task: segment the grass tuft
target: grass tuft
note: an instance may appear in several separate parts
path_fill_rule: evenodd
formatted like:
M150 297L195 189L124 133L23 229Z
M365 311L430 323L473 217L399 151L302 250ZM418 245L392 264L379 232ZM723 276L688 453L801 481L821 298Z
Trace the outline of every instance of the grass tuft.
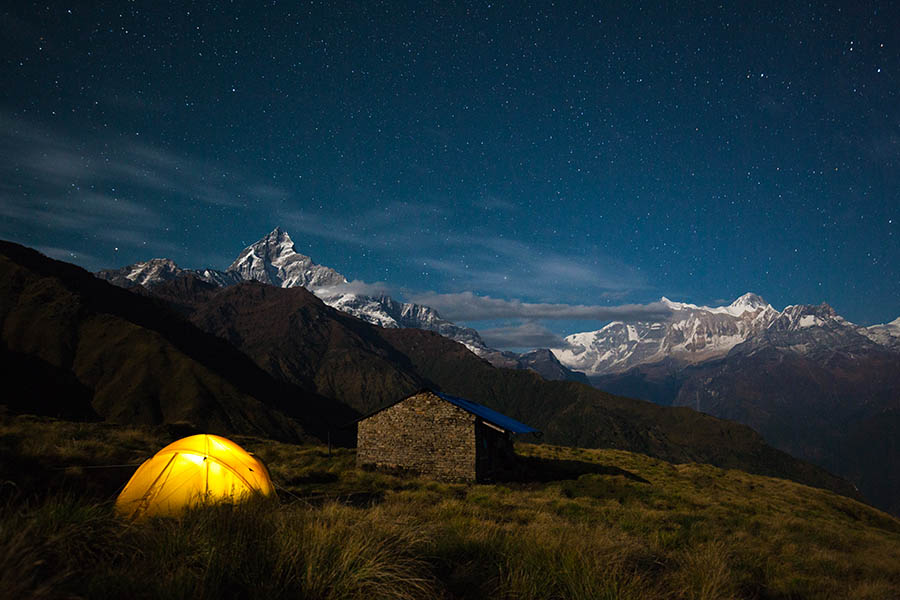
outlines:
M681 551L677 557L678 569L674 572L675 588L680 596L688 600L727 600L735 598L736 586L733 572L729 564L729 549L722 540L698 545Z

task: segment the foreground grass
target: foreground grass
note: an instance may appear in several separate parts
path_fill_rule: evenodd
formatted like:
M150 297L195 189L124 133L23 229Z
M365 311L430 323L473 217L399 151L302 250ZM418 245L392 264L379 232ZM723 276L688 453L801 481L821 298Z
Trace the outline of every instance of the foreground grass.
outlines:
M832 493L774 479L700 465L674 465L629 452L522 445L517 449L534 468L534 481L488 485L445 484L354 469L354 451L295 446L248 438L235 439L266 462L280 491L279 501L261 501L235 508L223 506L193 510L182 518L126 523L112 517L111 501L131 470L90 468L140 461L170 441L165 435L92 424L75 424L17 418L0 421L2 499L0 503L0 597L269 598L681 598L900 598L900 522L888 515Z

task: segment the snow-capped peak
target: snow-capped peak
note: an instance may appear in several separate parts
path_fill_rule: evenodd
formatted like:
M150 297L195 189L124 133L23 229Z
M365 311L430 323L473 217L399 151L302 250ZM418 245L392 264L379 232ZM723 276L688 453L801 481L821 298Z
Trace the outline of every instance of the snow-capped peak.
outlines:
M297 252L291 237L281 227L276 227L273 231L245 249L228 269L228 273L233 273L243 280L255 280L285 288L302 286L315 294L328 305L368 322L384 327L415 327L434 331L473 347L486 348L475 330L458 326L441 318L437 312L429 307L399 302L384 294L376 297L356 292L343 275L328 267L314 263L311 258Z
M728 306L729 308L736 309L755 310L759 308L765 308L768 304L758 295L752 292L748 292L738 298Z
M434 331L465 344L482 356L501 354L488 348L474 329L458 326L442 318L434 309L421 305L399 302L384 294L374 297L356 291L343 275L328 267L314 263L311 258L297 252L289 233L277 227L261 239L245 248L226 271L208 270L183 270L168 259L156 259L115 270L99 271L97 276L125 288L141 285L149 287L175 278L182 274L190 274L212 284L223 287L236 284L242 281L253 280L280 287L304 287L315 294L328 305L368 322L385 327L413 327Z
M173 279L179 275L182 271L172 260L165 258L155 258L144 262L136 263L124 277L130 281L138 285L144 285L148 282L160 280L168 280Z
M675 302L664 296L662 296L659 301L662 304L666 307L672 310L679 310L687 306L694 306L692 305L688 305L684 303L680 302Z
M347 281L344 276L330 268L316 264L309 257L297 252L290 236L279 227L275 229L257 242L245 248L227 271L238 273L244 280L254 280L282 287L292 287L301 286L311 289L342 284Z
M288 233L277 226L273 231L268 234L254 245L265 245L277 254L296 254L293 241Z
M245 248L227 270L232 271L239 271L249 266L266 262L272 263L281 262L295 255L300 257L307 258L296 252L293 241L288 234L277 226L274 230L256 242Z

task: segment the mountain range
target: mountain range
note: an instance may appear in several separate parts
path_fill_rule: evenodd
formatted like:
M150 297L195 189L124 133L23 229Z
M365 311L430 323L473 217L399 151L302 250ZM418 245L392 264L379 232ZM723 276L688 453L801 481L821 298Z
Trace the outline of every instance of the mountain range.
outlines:
M665 321L649 322L612 322L598 330L573 334L565 338L567 347L554 350L554 354L565 366L585 373L591 377L622 373L639 366L665 362L671 365L692 365L722 358L732 352L746 354L756 352L766 347L779 347L804 355L814 354L823 349L841 348L858 352L900 350L900 318L888 324L863 327L851 323L839 315L828 305L792 305L779 312L755 293L746 293L727 306L708 307L673 301L663 297L660 302L672 312Z
M433 331L463 344L477 355L500 367L534 370L547 378L587 382L586 377L563 366L553 354L545 350L530 352L523 355L489 348L475 329L459 326L441 317L435 309L414 303L400 302L385 294L373 296L356 292L355 287L341 274L329 267L317 264L309 257L297 252L293 241L287 232L278 227L258 241L244 249L225 271L210 269L181 269L171 259L157 258L116 269L98 271L97 276L121 287L143 286L148 289L181 276L190 275L212 285L223 287L246 281L256 281L282 288L303 287L315 294L331 307L376 325L388 328L415 328Z

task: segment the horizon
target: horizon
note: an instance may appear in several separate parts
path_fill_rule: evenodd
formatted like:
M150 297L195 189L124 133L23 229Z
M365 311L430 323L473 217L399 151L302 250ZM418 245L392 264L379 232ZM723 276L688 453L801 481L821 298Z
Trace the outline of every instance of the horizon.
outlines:
M733 306L748 297L752 301L757 299L778 312L797 305L832 306L826 300L816 304L796 303L784 305L780 308L772 304L763 296L752 291L746 291L732 300L722 299L713 304L698 304L670 298L664 295L644 305L596 307L597 311L625 309L623 318L586 318L536 317L528 318L523 333L532 337L552 334L557 338L601 329L607 325L619 322L629 323L662 321L668 318L653 318L655 307L660 304L665 311L678 307L715 311ZM496 303L504 301L486 296L476 296L472 294L422 294L409 298L407 290L401 290L383 282L373 284L349 277L338 269L334 269L347 280L345 292L376 296L382 294L391 296L398 300L430 307L443 317L457 324L488 332L489 337L491 328L503 329L509 321L517 320L513 313L539 305L522 303L517 306L509 306L510 316L454 318L455 310L466 310L466 305L474 301L480 305L474 309L481 312L502 312L508 302L496 309ZM212 269L225 271L237 261L239 255L252 246L261 243L274 234L281 233L290 241L294 251L312 261L314 265L332 268L297 250L296 243L288 230L279 225L258 240L242 248L225 267L214 267L207 265L183 265L167 257L157 257L110 269L121 268L155 260L170 260L179 268L197 270ZM518 352L543 348L539 345L500 345L494 347ZM582 328L564 333L559 329L573 329L572 323L601 323L597 327L590 329ZM586 306L550 305L544 312L556 310L591 309ZM553 322L564 323L563 327L556 326L553 331L544 324ZM854 323L863 326L879 325L884 323L862 324ZM649 318L639 318L645 310ZM883 323L899 320L899 316ZM309 291L317 292L318 288Z

